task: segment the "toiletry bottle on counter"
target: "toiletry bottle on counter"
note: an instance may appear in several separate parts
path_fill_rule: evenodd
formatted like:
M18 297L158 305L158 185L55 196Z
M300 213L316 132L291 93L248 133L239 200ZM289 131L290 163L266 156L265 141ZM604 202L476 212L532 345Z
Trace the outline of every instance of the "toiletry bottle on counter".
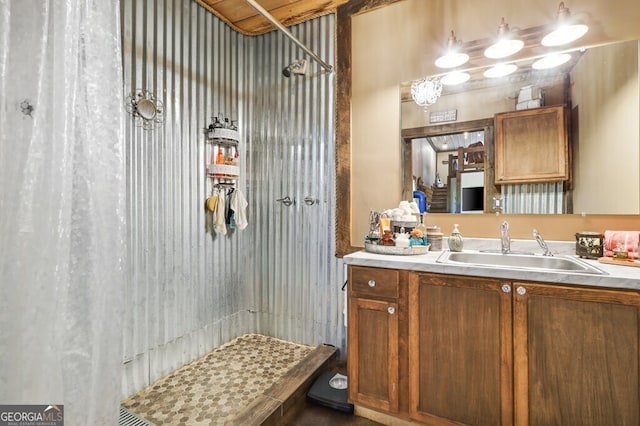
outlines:
M448 245L450 251L458 252L462 251L463 247L463 239L461 234L458 228L458 224L454 224L454 228L451 234L448 239Z

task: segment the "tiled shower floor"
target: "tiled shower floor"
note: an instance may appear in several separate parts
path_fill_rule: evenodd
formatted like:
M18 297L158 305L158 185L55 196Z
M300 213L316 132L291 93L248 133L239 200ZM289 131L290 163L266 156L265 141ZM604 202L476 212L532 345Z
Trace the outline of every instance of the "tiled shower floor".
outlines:
M263 335L249 334L237 338L152 384L129 399L123 401L121 405L156 425L220 425L244 407L282 377L286 372L311 352L314 348L284 341Z

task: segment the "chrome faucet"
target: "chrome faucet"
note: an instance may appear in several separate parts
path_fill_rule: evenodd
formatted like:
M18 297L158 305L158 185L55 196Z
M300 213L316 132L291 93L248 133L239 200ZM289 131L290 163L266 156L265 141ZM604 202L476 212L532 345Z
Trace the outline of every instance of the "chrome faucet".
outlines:
M553 254L548 247L546 243L540 234L536 229L533 230L533 235L535 239L539 245L543 250L543 255L546 256L553 256Z
M503 221L501 225L500 224L501 238L501 250L502 254L506 254L510 253L510 244L509 225L507 221Z

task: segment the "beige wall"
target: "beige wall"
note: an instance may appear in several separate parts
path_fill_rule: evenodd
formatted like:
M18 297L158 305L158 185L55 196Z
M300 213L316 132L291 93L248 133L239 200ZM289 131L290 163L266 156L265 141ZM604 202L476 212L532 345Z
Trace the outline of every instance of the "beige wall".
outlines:
M407 0L353 17L352 22L352 158L351 243L355 246L363 246L362 240L368 229L367 220L370 208L382 209L396 206L401 198L400 146L399 142L400 126L399 83L438 72L433 64L439 48L452 28L463 42L483 38L495 33L502 16L511 26L525 28L553 21L558 5L558 1L504 0ZM582 0L578 5L567 3L573 14L584 13L592 27L584 42L588 44L596 39L608 41L640 38L640 3L636 0L617 0L605 2L598 0ZM474 218L455 216L462 223L469 236L484 236L484 231L473 226ZM572 239L572 234L563 239ZM449 220L442 217L443 223Z
M498 86L466 91L449 95L443 94L434 105L426 110L412 101L401 102L401 129L407 129L431 125L429 121L430 112L444 111L457 109L457 122L462 122L490 118L496 113L501 112L512 111L516 109L516 96L522 86L522 82L514 82L509 84L503 84ZM537 85L544 90L545 98L545 105L563 104L563 80L561 75L553 79L545 80L543 84Z
M636 213L640 210L639 183L640 146L637 142L640 136L640 127L628 123L638 123L640 114L640 92L638 78L638 41L631 41L600 49L589 49L571 72L572 90L572 105L579 108L579 119L574 161L575 187L573 196L574 213ZM636 189L634 194L628 194L629 187ZM598 81L598 85L582 83Z

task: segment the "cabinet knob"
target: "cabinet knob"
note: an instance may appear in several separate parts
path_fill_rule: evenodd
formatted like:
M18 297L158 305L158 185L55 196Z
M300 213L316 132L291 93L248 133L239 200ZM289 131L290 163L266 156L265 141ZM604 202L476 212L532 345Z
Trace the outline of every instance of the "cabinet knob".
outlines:
M518 287L517 290L516 289L518 295L523 295L527 293L526 288L522 287Z
M395 314L395 307L391 306L389 306L388 309L388 313L391 315Z
M371 288L375 287L376 283L375 280L369 280L368 283L369 287L373 287Z
M503 284L501 288L504 293L510 293L511 291L511 286L508 284Z

